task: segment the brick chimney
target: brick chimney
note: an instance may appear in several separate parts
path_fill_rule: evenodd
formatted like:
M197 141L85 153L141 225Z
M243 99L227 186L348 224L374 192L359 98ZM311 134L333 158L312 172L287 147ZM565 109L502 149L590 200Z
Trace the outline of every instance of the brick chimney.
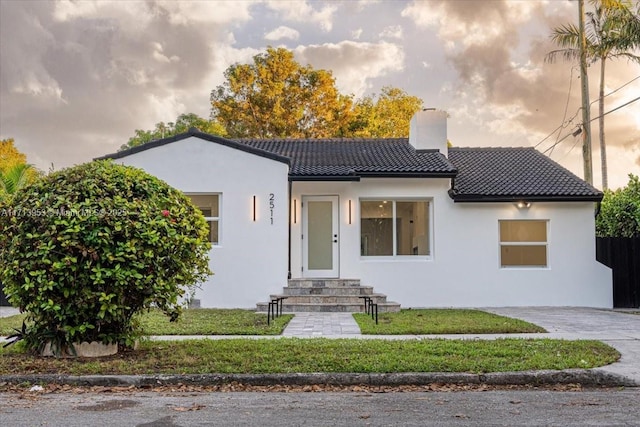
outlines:
M409 142L417 150L430 150L437 149L446 157L448 156L447 137L447 115L446 111L437 110L434 108L428 108L416 113L412 118L410 122L410 129Z

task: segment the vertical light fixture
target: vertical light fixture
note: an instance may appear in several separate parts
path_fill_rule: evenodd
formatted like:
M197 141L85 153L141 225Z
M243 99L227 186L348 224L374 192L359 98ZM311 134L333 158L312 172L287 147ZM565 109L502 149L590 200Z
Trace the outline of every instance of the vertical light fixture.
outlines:
M348 204L348 222L350 226L352 223L352 203L351 199L349 199Z
M253 198L253 220L255 223L256 219L256 195L254 195Z
M293 223L296 224L297 222L297 201L295 198L293 201Z

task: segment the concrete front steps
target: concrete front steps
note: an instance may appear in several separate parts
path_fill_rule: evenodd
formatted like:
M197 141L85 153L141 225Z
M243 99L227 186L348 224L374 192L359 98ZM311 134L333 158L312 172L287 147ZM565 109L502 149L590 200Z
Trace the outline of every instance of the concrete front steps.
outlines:
M269 296L271 300L278 298L287 297L282 302L282 312L364 312L364 296L371 298L372 302L378 304L378 312L395 312L400 311L400 304L388 301L386 295L375 293L372 286L362 286L359 279L290 279L282 294ZM267 312L269 302L257 303L257 312Z

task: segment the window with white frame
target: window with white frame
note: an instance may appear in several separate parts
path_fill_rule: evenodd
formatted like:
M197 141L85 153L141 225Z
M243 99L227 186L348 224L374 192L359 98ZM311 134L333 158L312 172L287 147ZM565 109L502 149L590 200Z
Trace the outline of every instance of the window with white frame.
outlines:
M547 236L548 220L499 220L500 246L500 259L501 267L548 267L547 249L548 243Z
M219 244L219 233L220 211L220 194L186 194L192 201L194 205L200 209L207 222L209 229L209 241L215 245Z
M361 250L361 256L427 256L431 255L430 240L430 202L426 200L388 200L382 199L378 200L360 200Z

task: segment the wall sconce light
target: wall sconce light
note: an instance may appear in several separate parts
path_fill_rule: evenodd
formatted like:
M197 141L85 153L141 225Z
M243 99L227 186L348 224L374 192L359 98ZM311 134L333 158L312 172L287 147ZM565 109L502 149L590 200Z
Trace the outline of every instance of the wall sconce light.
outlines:
M293 201L293 223L296 224L297 222L297 201L295 198Z
M255 223L256 219L256 197L254 194L253 199L253 220Z
M516 203L516 207L519 209L526 209L530 208L531 204L531 202L524 201L520 201Z
M348 202L348 224L351 225L352 223L352 202L350 199Z

